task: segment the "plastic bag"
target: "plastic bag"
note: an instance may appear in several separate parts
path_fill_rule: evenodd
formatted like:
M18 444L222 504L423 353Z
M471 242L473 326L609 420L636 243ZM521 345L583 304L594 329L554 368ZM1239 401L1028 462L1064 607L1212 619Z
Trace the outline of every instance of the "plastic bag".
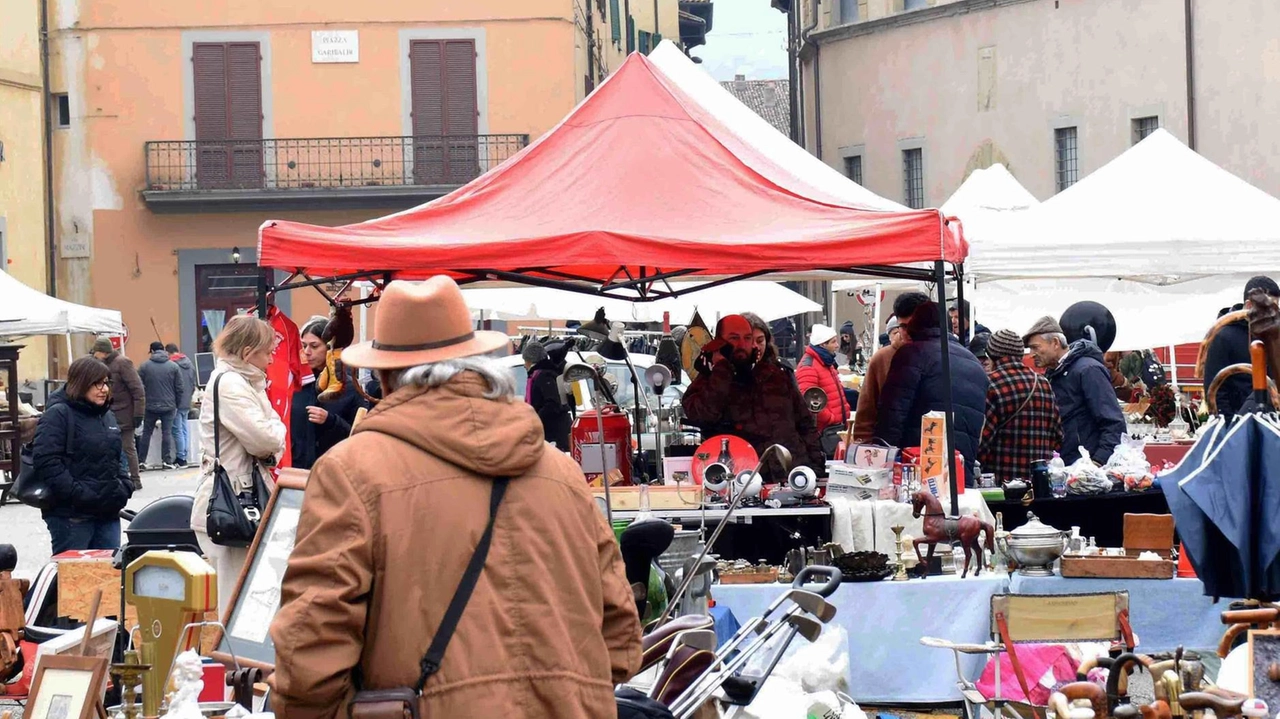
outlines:
M1155 480L1152 469L1144 451L1145 441L1122 436L1121 441L1104 467L1108 478L1116 484L1122 484L1127 491L1138 491L1150 488Z
M1100 494L1110 492L1113 487L1113 483L1107 476L1106 472L1092 461L1088 452L1084 447L1080 447L1081 458L1067 468L1067 492L1073 494Z
M775 669L774 674L792 679L800 683L806 692L813 693L825 691L848 692L848 675L850 660L847 631L844 627L827 624L817 642L809 644L798 638L792 646L795 651L789 651L787 656Z

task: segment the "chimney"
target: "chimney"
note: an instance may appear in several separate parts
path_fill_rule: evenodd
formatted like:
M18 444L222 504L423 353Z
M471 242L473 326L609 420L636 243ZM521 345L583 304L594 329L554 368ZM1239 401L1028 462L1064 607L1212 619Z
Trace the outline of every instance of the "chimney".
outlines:
M746 80L745 75L741 74L736 74L735 77L735 82L742 82Z

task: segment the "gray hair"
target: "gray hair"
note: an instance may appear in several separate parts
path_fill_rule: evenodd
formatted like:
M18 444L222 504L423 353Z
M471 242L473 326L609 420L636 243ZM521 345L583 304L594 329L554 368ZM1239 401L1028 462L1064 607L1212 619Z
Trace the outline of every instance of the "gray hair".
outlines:
M513 399L516 391L514 375L510 368L501 363L498 359L483 355L451 359L420 365L411 368L386 373L390 387L384 389L384 396L402 387L411 385L421 388L433 388L442 386L452 380L461 372L468 371L478 374L486 383L489 389L482 395L487 399Z
M1065 349L1069 347L1069 344L1064 334L1059 332L1042 333L1040 336L1048 340L1056 341L1061 347Z

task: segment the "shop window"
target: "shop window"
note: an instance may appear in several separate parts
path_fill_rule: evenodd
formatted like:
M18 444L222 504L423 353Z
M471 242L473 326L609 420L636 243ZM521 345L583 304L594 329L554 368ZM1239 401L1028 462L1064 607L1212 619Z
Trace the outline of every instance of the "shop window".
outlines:
M199 328L198 339L198 352L211 352L213 343L227 321L235 315L246 313L256 305L259 277L259 267L255 264L218 264L214 265L197 265L195 269L196 291L196 323Z

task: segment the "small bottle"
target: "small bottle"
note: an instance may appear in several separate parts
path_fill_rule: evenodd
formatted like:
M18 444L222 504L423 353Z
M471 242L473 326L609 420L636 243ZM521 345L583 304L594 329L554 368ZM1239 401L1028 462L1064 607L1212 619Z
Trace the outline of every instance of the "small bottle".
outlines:
M729 438L726 437L721 440L721 447L717 462L723 465L732 472L733 468L732 460L729 448Z

